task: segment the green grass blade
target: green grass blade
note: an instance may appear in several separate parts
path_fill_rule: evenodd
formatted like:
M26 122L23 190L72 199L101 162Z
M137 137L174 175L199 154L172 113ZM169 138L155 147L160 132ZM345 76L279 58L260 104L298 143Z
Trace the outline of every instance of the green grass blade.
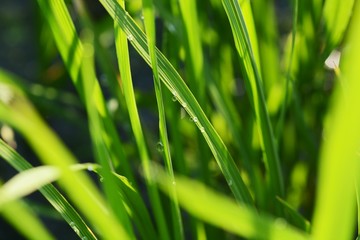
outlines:
M19 232L27 239L33 240L42 239L47 240L51 240L55 239L48 231L45 226L41 223L40 219L32 212L29 206L25 204L25 202L17 200L6 204L6 206L0 210L0 214ZM30 223L32 224L24 224L24 222ZM18 220L21 219L21 221Z
M108 113L102 93L95 75L91 77L96 79L89 82L84 79L83 73L88 71L95 73L93 63L83 64L84 52L83 44L81 42L77 34L69 13L63 0L50 1L38 0L38 2L43 14L48 22L54 36L54 39L67 69L69 72L72 80L81 98L87 107L88 114L90 115L91 108L95 107L102 120L102 131L105 135L104 140L109 153L112 157L112 159L117 159L121 158L121 164L124 164L124 170L130 179L134 179L129 169L128 163L124 157L120 141L115 129L116 129ZM92 102L85 98L85 86L87 89L94 88L91 92L92 96ZM97 121L95 120L90 118L90 121ZM85 38L89 38L89 36L85 36ZM109 165L114 164L109 162Z
M100 115L96 108L92 107L97 105L97 100L103 99L98 95L100 95L96 86L96 77L93 66L93 45L87 41L84 45L84 50L86 54L83 59L83 65L81 71L83 79L86 79L86 84L84 84L84 98L86 102L90 123L89 127L94 146L95 146L95 157L102 167L101 172L103 179L102 184L110 205L113 209L115 214L118 218L125 228L130 238L134 239L135 238L133 230L131 226L130 221L122 201L119 201L117 192L118 188L115 182L115 178L112 173L113 169L112 162L109 161L110 157L110 150L106 144L107 135Z
M63 196L57 190L53 185L50 184L43 187L40 191L44 196L66 221L69 225L74 224L79 230L81 234L89 239L96 239L95 235L94 235L89 226L88 227L82 218ZM2 140L0 138L0 156L18 171L24 171L33 167L14 150L10 147Z
M106 196L116 216L123 225L127 231L129 236L133 238L133 231L124 207L121 202L118 202L116 191L116 185L111 171L114 167L114 163L110 157L113 155L113 145L118 142L118 137L106 107L104 99L98 82L96 76L94 64L94 57L93 34L84 34L84 44L82 44L76 32L65 3L61 0L49 2L38 0L44 15L47 19L51 28L62 57L81 98L85 104L89 119L89 126L95 153L96 160L103 166L103 174L105 181L102 182ZM77 54L79 59L75 62L72 54ZM74 47L74 52L67 53ZM125 159L122 159L126 165ZM60 35L65 33L65 36Z
M165 165L168 173L170 177L171 182L175 182L174 175L173 166L170 151L165 115L164 103L162 91L161 82L159 78L158 66L156 54L156 45L155 22L155 17L153 4L153 0L143 0L143 10L145 29L146 31L150 57L153 73L155 92L159 115L159 127L161 142L163 146L163 156L165 161ZM175 184L174 186L172 199L171 206L174 235L173 239L183 239L184 237L182 222L180 211L175 191Z
M239 205L231 199L209 189L199 182L182 177L176 177L177 188L176 188L181 206L187 210L191 214L204 221L231 232L239 236L251 239L304 239L310 239L307 234L288 225L282 220L272 218L264 215L260 215L251 208ZM168 184L167 178L163 171L155 167L156 170L157 182L164 191L169 194L171 184ZM196 195L196 200L192 197Z
M359 93L360 89L359 69L353 65L358 61L360 54L360 28L357 26L360 21L360 5L357 0L355 6L348 37L345 45L347 50L343 52L342 60L340 64L341 75L337 79L342 82L337 84L337 88L332 100L332 104L328 114L325 129L325 136L327 136L323 143L321 150L318 183L317 192L317 196L313 221L313 235L314 239L350 239L353 235L354 231L355 209L356 199L354 181L359 182L359 165L360 119L360 112L356 108L360 102L360 97ZM341 211L338 210L341 205Z
M156 51L158 62L159 72L160 78L163 82L193 119L195 123L203 135L215 157L215 158L227 181L229 186L237 200L252 205L253 201L249 192L239 174L237 167L223 142L218 135L193 95L179 75L160 51ZM125 32L128 36L132 35L132 39L131 43L148 64L150 64L150 58L148 52L148 48L145 35L123 9L113 0L99 0L101 2L109 13Z
M125 33L119 26L117 22L115 22L115 41L119 67L121 76L122 77L125 100L128 108L132 129L134 133L135 139L139 152L147 182L146 181L147 188L158 229L161 239L169 239L169 234L167 225L158 190L151 179L150 172L150 159L138 112L135 97L130 68L130 63L128 45L128 39L131 43L134 39L133 35ZM121 8L124 12L125 3L124 0L120 0ZM129 14L126 13L125 17L130 18Z
M353 11L353 7L356 0L347 0L343 1L335 0L327 0L324 4L322 15L324 22L325 33L327 38L326 40L327 44L325 52L328 54L332 51L334 47L338 46L338 45L342 39L347 28Z
M252 8L253 8L254 20L256 26L259 46L259 51L261 66L261 72L265 90L265 94L269 102L273 101L273 93L278 86L276 86L282 83L280 76L280 60L278 44L279 39L277 27L277 21L274 1L260 0L251 2ZM268 104L269 112L272 108Z
M56 168L51 166L41 166L29 169L21 172L13 177L1 186L0 191L0 209L8 203L16 200L26 196L32 193L45 185L50 183L58 179L60 175L60 171Z
M12 126L22 134L40 158L45 164L57 166L63 171L63 177L58 181L69 195L69 197L81 211L91 222L97 226L106 239L111 239L120 236L128 238L122 227L109 212L105 205L104 201L98 190L87 176L80 172L74 173L67 167L77 162L75 158L66 148L57 137L47 126L19 88L14 87L14 83L8 85L7 79L1 79L0 98L0 120ZM51 149L47 146L51 144Z
M250 97L250 101L254 108L262 145L265 160L269 175L270 190L274 197L274 200L276 195L280 196L284 196L284 189L281 169L273 131L267 110L261 78L252 48L252 46L245 22L238 1L234 0L223 0L223 4L232 28L233 33L236 46L239 54L242 59L241 63L245 79L245 82L248 87L247 91Z
M200 34L201 34L200 29L199 22L197 14L197 10L196 1L189 0L179 1L180 10L182 17L184 25L186 36L187 53L186 57L187 63L187 67L189 73L188 76L189 85L193 92L197 96L197 100L204 109L206 103L205 100L205 80L203 70L204 72L204 63L202 47L201 39Z

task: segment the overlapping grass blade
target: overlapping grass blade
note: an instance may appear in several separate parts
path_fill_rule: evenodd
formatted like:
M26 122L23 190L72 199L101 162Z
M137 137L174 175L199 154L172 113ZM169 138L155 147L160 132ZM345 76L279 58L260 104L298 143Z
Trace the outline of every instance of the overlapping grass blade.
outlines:
M80 172L75 173L69 170L69 166L77 162L75 158L60 141L54 133L50 130L30 103L20 88L17 88L14 82L9 79L1 78L0 99L0 120L12 126L20 132L27 140L44 164L53 165L59 167L63 173L63 177L58 181L64 189L69 195L69 198L73 200L75 204L90 221L97 226L105 238L110 239L120 236L127 238L127 235L120 224L116 220L114 216L110 214L106 207L103 199L98 190L87 176ZM47 146L51 144L51 149Z
M169 238L169 234L167 225L158 190L151 179L150 170L150 159L145 139L143 132L137 107L135 97L132 81L128 45L127 40L133 41L133 36L122 31L117 22L115 22L115 42L118 59L118 63L123 84L125 100L128 108L132 129L134 133L135 139L140 155L145 176L147 181L146 185L157 225L157 230L158 228L160 238L164 240ZM120 3L122 7L125 7L125 2L121 0Z
M176 177L177 188L176 188L180 205L184 208L191 214L202 220L231 232L239 236L251 239L303 239L301 240L310 239L307 234L290 226L278 219L271 218L268 216L260 215L251 208L239 205L231 199L209 189L199 182L182 177ZM156 168L156 175L157 182L164 191L169 194L170 188L171 187L167 180L167 178L162 169ZM196 195L196 200L192 197Z
M68 224L74 224L78 228L82 235L89 239L96 239L96 238L91 229L77 212L64 197L65 196L61 195L53 185L50 184L43 187L40 191L44 196L61 215ZM2 140L0 138L0 156L18 171L24 171L33 167L14 150L10 147Z
M352 15L354 3L357 1L353 0L348 0L344 1L334 0L327 0L324 4L322 15L324 22L324 28L326 39L326 47L325 52L327 55L323 57L326 57L332 51L334 47L337 47L340 42L343 38L345 32L347 28Z
M24 197L34 192L39 189L45 185L50 183L58 179L60 175L60 171L56 168L51 166L41 166L29 169L21 172L14 176L0 187L0 210L6 204Z
M229 186L237 200L252 205L253 203L250 193L240 176L238 169L223 142L218 135L193 95L179 75L160 51L156 50L160 78L163 82L177 99L183 107L195 121L194 122L202 133L227 181ZM149 65L150 63L150 58L148 52L148 48L145 35L126 12L113 0L100 0L111 16L121 27L128 36L132 36L132 40L131 42L134 47Z
M321 151L317 192L317 196L313 220L313 239L350 239L353 235L354 228L356 196L354 182L359 183L359 165L360 121L360 111L354 108L360 101L360 97L359 93L360 89L359 68L355 67L354 63L358 61L360 53L360 28L357 26L360 21L360 5L357 0L355 6L348 37L344 44L347 49L343 54L340 66L341 75L339 76L336 91L333 97L331 107L328 113L325 128L326 139L324 139ZM341 211L338 210L341 205Z
M153 0L143 0L143 11L145 28L149 50L150 59L153 72L154 84L157 104L158 108L159 116L159 128L161 143L163 146L163 156L165 161L165 165L168 173L170 177L171 182L175 182L174 178L174 174L167 131L167 127L166 123L165 114L164 102L163 98L161 82L159 78L158 66L156 54L156 45L155 22L155 17L153 4ZM174 185L172 200L171 205L171 209L173 225L174 232L173 239L183 239L184 237L182 222L180 211L175 191L175 185Z
M82 100L87 108L89 116L93 116L90 113L91 108L95 107L97 112L101 117L101 132L105 136L102 140L105 144L112 161L109 165L117 165L120 161L127 176L132 180L134 179L131 172L122 150L122 145L116 132L115 127L108 113L100 87L98 82L96 76L92 76L95 81L89 81L84 80L83 73L89 71L95 74L93 63L89 60L89 64L83 64L84 50L83 46L77 34L69 13L63 0L50 1L37 0L48 22L54 36L55 41L66 67L70 74L72 80ZM91 93L91 103L89 98L85 99L85 87L92 89ZM91 36L85 36L91 45L92 43ZM94 121L91 117L89 121Z
M97 160L102 166L103 175L105 180L102 183L106 195L115 214L127 231L129 236L133 237L133 233L128 216L122 203L118 201L116 192L117 188L113 176L110 171L114 169L114 164L111 157L117 157L115 153L114 144L119 143L118 137L111 119L107 110L101 90L98 82L96 76L94 64L94 48L92 35L85 35L83 45L78 37L68 11L65 4L62 0L48 2L39 0L39 3L44 15L47 19L54 35L54 37L66 66L77 89L86 107L89 118L89 127L95 152L95 156ZM127 163L125 159L121 159L125 166ZM73 54L78 55L75 59ZM74 53L70 52L74 48ZM117 146L121 148L121 144ZM130 172L127 173L132 176Z
M28 205L23 201L18 200L6 204L6 206L0 210L2 217L7 221L20 233L27 239L33 240L42 239L47 240L51 240L55 239L48 231L45 226L41 223L40 219L33 213ZM23 224L26 223L32 223L30 224ZM21 221L18 220L21 219Z
M259 72L252 46L243 15L238 1L234 0L223 0L223 4L232 28L236 47L241 58L241 65L245 79L245 83L248 87L247 92L254 110L262 144L263 151L267 169L269 174L270 192L273 196L275 200L275 195L284 196L284 189L281 168L276 146L275 139L266 105L263 87L260 73Z

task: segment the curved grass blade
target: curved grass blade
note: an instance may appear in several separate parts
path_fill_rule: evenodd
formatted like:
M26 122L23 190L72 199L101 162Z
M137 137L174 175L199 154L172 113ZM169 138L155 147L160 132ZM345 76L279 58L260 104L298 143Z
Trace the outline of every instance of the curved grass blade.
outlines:
M256 120L257 122L263 149L264 157L269 175L270 190L275 200L275 195L284 196L284 187L278 154L275 142L275 138L267 110L262 83L261 76L258 70L258 66L253 52L251 43L243 15L238 0L222 0L223 4L232 28L235 44L240 57L241 57L241 65L245 80L245 84L248 86L247 91L249 95L251 104L255 111Z
M116 186L113 175L110 173L114 168L114 163L112 157L118 158L114 145L119 142L115 128L105 104L104 98L95 73L93 35L91 34L84 34L83 43L79 39L69 13L63 0L51 1L45 1L39 0L39 4L47 20L54 35L55 41L60 51L62 57L80 96L84 103L89 117L89 128L92 142L94 147L96 160L103 166L102 173L105 179L102 183L105 194L115 215L125 228L129 237L134 238L134 234L128 217L122 202L119 203L116 192ZM127 163L125 159L121 159L125 166ZM123 147L119 144L117 147ZM128 171L131 178L131 172Z
M40 239L47 240L51 240L55 239L48 231L45 226L41 222L39 218L38 218L24 201L17 200L6 204L6 206L0 210L0 213L4 219L5 219L20 233L27 239L34 240ZM30 224L23 224L26 223L32 223ZM21 219L21 221L18 220Z
M53 185L49 184L39 190L50 203L59 213L69 225L73 224L78 228L83 237L87 237L89 240L93 239L93 240L97 239L89 227L82 218L64 197L58 191ZM0 156L19 172L27 170L32 168L33 166L30 164L23 158L13 149L0 139Z
M324 22L325 34L327 38L325 43L327 43L325 53L328 55L334 48L334 47L338 46L342 39L350 21L354 8L355 0L341 0L343 1L335 0L326 0L324 4L322 15Z
M175 181L172 160L171 158L169 142L167 132L167 128L165 116L165 111L162 90L161 82L159 78L158 66L156 54L156 45L155 22L155 18L153 2L152 0L143 0L143 11L145 28L149 50L150 59L153 72L154 84L155 91L157 104L158 108L159 124L159 128L161 143L163 146L163 157L165 161L165 165L170 178L171 183ZM184 235L180 210L177 199L174 184L173 189L173 195L171 199L171 210L173 227L174 231L173 235L173 239L177 240L184 239Z
M332 103L327 116L325 128L325 139L321 149L316 203L313 219L313 229L312 234L314 239L350 239L354 233L356 195L355 190L354 181L358 185L360 181L359 175L360 121L360 112L355 108L360 102L360 70L353 65L358 61L360 54L360 28L357 26L360 21L360 2L357 1L354 8L354 13L351 23L347 40L345 43L347 50L343 52L342 61L340 64L340 69L341 73L337 80L342 82L337 84L337 87L332 99ZM341 205L341 211L338 210Z
M128 35L119 27L118 23L114 23L115 37L115 42L118 59L118 63L123 83L124 94L126 103L127 104L132 128L140 155L141 160L146 178L146 185L155 218L160 236L160 238L164 240L170 238L164 212L162 206L159 192L150 177L150 159L145 140L136 103L134 90L132 82L128 45L127 40L133 41L133 35ZM121 7L125 7L125 0L120 0Z
M19 130L40 158L45 164L57 166L62 170L64 177L59 180L60 184L69 195L76 205L91 222L96 225L104 236L104 238L111 239L121 236L125 239L128 237L121 225L117 222L115 217L109 211L106 207L104 200L102 196L87 175L80 172L74 173L68 167L78 161L75 158L61 142L55 134L47 126L21 90L14 85L15 83L7 84L8 79L1 79L0 92L0 120Z
M122 145L116 131L114 124L111 119L107 110L103 96L98 82L96 76L91 76L91 79L96 79L93 81L86 81L83 75L85 72L89 77L91 73L95 73L93 62L89 60L87 64L82 63L86 54L83 45L78 36L69 13L63 0L48 1L38 0L38 2L43 14L48 22L51 29L58 49L66 67L70 74L72 80L83 102L86 106L90 118L90 122L97 121L90 112L94 106L101 120L101 133L105 136L102 140L105 144L111 157L112 162L108 162L109 166L114 165L122 164L124 170L127 176L134 182L134 178L127 161L126 161ZM91 93L91 102L85 93L85 88L92 89ZM92 41L91 37L85 34L85 41L92 45Z
M21 172L16 175L9 180L1 186L0 191L0 210L8 203L16 200L26 196L32 193L45 185L50 183L58 179L60 175L60 170L52 166L40 166L38 167L29 169Z
M160 51L156 49L160 78L163 82L193 119L196 125L197 126L207 142L235 197L239 202L243 202L250 205L253 205L253 201L248 189L241 178L237 167L223 142L213 127L195 98L180 76ZM126 34L132 36L132 40L131 42L134 47L147 63L150 64L150 60L146 38L144 34L127 13L113 0L99 0L114 19L121 27Z
M282 239L294 239L301 240L310 239L307 234L287 224L284 220L272 218L268 216L259 214L253 209L245 206L239 205L231 199L213 191L203 185L202 183L182 177L176 177L176 186L179 202L189 213L204 221L231 232L239 236L251 239L271 239L275 240ZM168 195L171 187L165 174L160 168L153 168L156 173L156 180L160 187ZM196 200L192 197L196 195Z

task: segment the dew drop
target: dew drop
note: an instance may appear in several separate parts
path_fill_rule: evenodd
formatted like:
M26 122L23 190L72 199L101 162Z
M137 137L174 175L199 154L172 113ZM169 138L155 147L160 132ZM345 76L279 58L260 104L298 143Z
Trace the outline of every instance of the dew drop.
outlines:
M104 177L101 176L100 178L100 182L103 182L104 181Z
M80 239L84 240L88 240L89 239L85 236Z
M172 181L172 184L175 185L176 185L176 181Z
M174 89L172 92L173 96L172 97L172 101L175 101L173 102L177 101L177 97L178 95L176 91Z
M134 40L134 36L131 34L130 33L127 37L129 41L133 41Z
M232 186L233 183L232 180L229 180L228 185L231 186Z
M141 17L141 20L144 20L144 15L141 15L140 19Z
M199 129L200 129L200 132L204 133L205 131L204 127L201 126Z
M93 172L94 171L94 167L91 165L90 164L87 168L87 170Z
M198 121L198 118L197 117L194 117L190 119L195 123L199 122Z
M80 233L80 232L75 223L73 222L71 222L70 225L72 229L73 229L75 233L79 235Z
M182 104L182 105L185 110L187 108L187 104L185 103Z
M160 142L158 142L156 146L157 151L159 152L163 152L164 148L163 144Z

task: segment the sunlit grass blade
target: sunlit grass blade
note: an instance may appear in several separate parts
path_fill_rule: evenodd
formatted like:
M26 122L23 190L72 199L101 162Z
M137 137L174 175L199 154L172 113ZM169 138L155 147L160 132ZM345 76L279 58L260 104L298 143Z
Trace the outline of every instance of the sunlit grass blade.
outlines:
M50 184L43 187L40 191L44 196L67 222L69 224L73 223L77 226L79 230L83 235L89 239L96 239L96 238L89 226L87 226L83 219L63 196L57 190L53 185ZM0 156L18 171L24 171L33 167L14 150L8 146L5 142L0 139Z
M88 71L95 74L94 66L92 61L88 61L88 65L83 63L84 54L85 54L83 46L77 34L69 13L63 0L49 1L38 0L38 2L43 14L47 20L54 36L55 41L62 58L81 99L87 108L89 116L92 116L89 121L97 121L92 118L96 116L89 113L94 107L101 117L101 130L105 137L102 140L105 144L111 157L112 162L108 162L108 165L116 165L121 164L126 174L130 179L134 179L124 155L120 141L115 129L116 129L110 117L98 82L96 76L92 76L95 81L88 81L84 80L83 72L88 73ZM85 40L92 44L91 34L84 34ZM93 90L87 93L92 95L91 100L85 96L85 88Z
M327 0L324 4L322 15L324 22L324 26L325 36L327 37L326 42L326 53L329 54L333 49L335 47L339 44L342 39L347 28L352 15L354 9L353 6L356 1L354 0L338 1L340 0Z
M93 46L91 43L87 42L84 46L86 54L83 59L83 66L81 70L82 77L87 82L84 85L84 96L86 103L90 121L89 127L95 149L95 157L102 167L101 172L104 180L102 181L105 193L110 204L115 214L123 225L128 233L129 237L134 239L135 238L133 230L123 202L119 200L117 192L118 190L113 174L114 168L110 160L110 153L111 151L106 144L106 140L108 136L105 131L101 115L105 113L99 113L93 106L97 104L97 100L101 99L98 94L99 94L96 83L96 77L93 66Z
M160 78L163 82L176 98L192 118L207 142L235 197L239 201L252 205L253 201L249 191L240 176L238 169L223 142L213 127L193 95L180 76L161 52L157 50L156 52L158 61L159 72ZM113 0L99 0L101 2L112 17L121 27L128 36L132 36L132 40L131 42L134 47L147 63L150 64L150 60L146 38L144 34L126 12Z
M20 233L27 239L33 240L42 239L47 240L51 240L55 239L48 231L45 226L41 223L40 219L31 211L30 207L22 201L18 200L6 204L0 211L0 213L4 219L5 219ZM30 224L23 224L26 223L32 223ZM18 220L21 219L21 221Z
M68 167L78 161L75 158L62 143L54 133L47 126L21 90L16 87L15 83L8 79L1 79L0 96L0 120L10 125L19 131L29 143L30 145L37 154L43 163L59 167L63 171L63 176L59 181L60 184L68 194L69 197L80 210L91 222L97 226L105 238L111 239L120 236L128 238L122 227L116 220L114 216L110 214L101 195L98 190L91 181L88 176L80 172L74 173ZM47 147L51 144L51 148Z
M119 203L116 192L116 186L113 175L110 173L114 168L114 159L117 159L116 152L114 145L119 142L118 137L105 104L104 98L97 80L94 62L94 54L93 35L89 33L83 35L84 45L80 40L77 34L69 13L63 0L53 1L50 2L38 0L44 15L47 19L54 35L55 41L58 46L60 53L80 96L84 103L89 117L89 127L96 159L102 166L104 180L102 183L105 194L115 215L125 228L131 238L134 234L130 222L122 202ZM78 54L79 60L74 64L72 52L68 53L74 48L74 52ZM125 166L127 164L126 159L121 159ZM62 45L66 50L61 49ZM132 174L128 171L131 178ZM65 33L65 36L60 35ZM121 148L121 145L116 146ZM127 171L130 168L126 167Z
M264 215L260 215L251 208L244 206L239 206L236 202L229 198L213 191L199 182L182 177L176 177L177 191L180 205L191 214L204 221L231 232L239 236L251 239L303 239L301 240L310 239L307 234L295 228L288 225L282 220L272 218ZM155 168L157 182L162 189L168 194L171 189L166 176L161 168ZM196 200L192 197L196 195Z
M313 220L313 239L350 239L353 235L354 228L356 196L355 193L355 183L359 183L359 174L360 111L354 108L360 103L360 73L359 68L355 67L354 63L358 61L360 54L360 29L358 25L360 21L360 3L356 2L348 35L345 44L347 50L344 51L340 65L341 74L337 79L337 87L331 103L332 103L328 113L325 125L325 134L326 138L323 141L321 150L316 203ZM341 211L338 210L341 205Z
M157 188L151 179L150 170L150 159L146 143L145 136L144 136L137 107L135 97L130 66L129 52L127 39L131 42L134 41L134 36L126 33L120 28L116 21L114 25L115 33L115 39L116 51L118 59L118 65L120 70L120 74L122 78L125 100L129 112L130 120L136 143L138 148L143 169L147 180L146 185L156 222L160 238L164 240L169 238L169 233L166 220L165 219L164 211L162 207L160 196ZM121 9L126 6L124 0L120 0ZM126 17L130 17L128 13Z
M41 166L29 169L21 172L13 177L1 186L0 191L0 209L8 203L24 197L33 192L39 189L45 185L50 183L58 179L60 175L60 171L56 168L51 166Z
M307 220L299 213L284 200L279 198L276 198L283 207L285 214L287 220L292 224L298 228L308 233L310 232L311 226L309 221Z
M238 1L234 0L222 0L223 4L228 16L233 32L235 44L241 59L241 65L245 79L245 83L248 87L247 92L250 98L250 101L254 110L259 133L261 139L265 162L268 172L270 188L271 193L275 199L275 195L284 196L284 186L280 164L280 163L277 151L275 138L266 105L263 87L261 77L252 47L251 41L240 6Z
M164 102L163 98L161 82L159 78L158 66L156 54L155 13L154 15L153 0L143 0L143 12L145 28L149 50L150 59L153 72L154 84L155 91L158 110L159 122L159 130L161 141L163 148L163 157L165 161L165 165L168 173L170 177L171 182L174 182L174 174L167 131L167 127L166 123L165 114ZM171 211L174 231L173 235L173 239L183 239L184 237L182 222L180 211L175 191L175 187L174 185L173 195L171 199Z

